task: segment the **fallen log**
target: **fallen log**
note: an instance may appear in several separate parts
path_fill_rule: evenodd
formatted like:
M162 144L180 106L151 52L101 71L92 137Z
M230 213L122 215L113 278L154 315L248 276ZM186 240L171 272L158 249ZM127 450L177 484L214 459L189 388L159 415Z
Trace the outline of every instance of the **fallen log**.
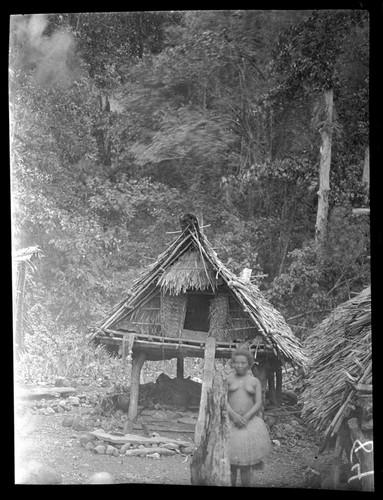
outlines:
M153 431L157 431L169 433L187 433L194 434L195 432L194 427L193 429L189 428L178 427L172 426L170 427L158 425L157 426L151 425L150 424L150 429ZM132 430L140 430L143 428L139 425L134 425Z
M139 445L140 444L157 444L169 442L170 443L175 443L181 446L189 446L192 444L188 441L171 438L164 436L148 437L131 434L127 434L123 436L110 434L98 429L89 433L91 435L101 440L114 444L121 444L130 443Z
M52 399L58 397L64 397L75 394L78 391L74 388L66 387L37 387L25 388L19 387L15 392L16 398L25 399Z
M139 448L130 450L126 450L124 456L136 456L145 455L148 453L158 453L161 455L168 455L166 456L174 455L176 452L167 448L159 447L146 447L142 448Z

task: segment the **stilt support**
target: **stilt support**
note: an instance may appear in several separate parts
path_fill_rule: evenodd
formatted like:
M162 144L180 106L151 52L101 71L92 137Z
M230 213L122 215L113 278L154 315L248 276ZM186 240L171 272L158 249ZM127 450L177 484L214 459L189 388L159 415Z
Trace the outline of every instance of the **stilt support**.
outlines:
M145 353L141 352L133 355L132 364L132 368L130 388L130 397L128 415L128 419L124 428L124 434L132 433L134 421L137 415L138 399L139 393L140 375L142 367L146 357Z
M268 382L269 398L271 404L277 406L276 392L275 383L274 370L272 366L268 369L267 378Z
M182 355L181 354L178 358L177 356L177 379L184 379L184 359Z
M262 407L259 412L259 415L263 418L264 416L264 412L266 403L266 399L267 377L267 366L265 362L260 362L258 366L253 371L254 376L256 376L259 380L261 384L262 392Z
M275 370L276 382L276 401L278 406L281 406L282 402L282 367L279 362L278 365Z
M130 372L131 370L133 354L133 346L135 338L135 333L125 333L122 342L122 350L121 354L122 360L123 365L126 364L126 370Z

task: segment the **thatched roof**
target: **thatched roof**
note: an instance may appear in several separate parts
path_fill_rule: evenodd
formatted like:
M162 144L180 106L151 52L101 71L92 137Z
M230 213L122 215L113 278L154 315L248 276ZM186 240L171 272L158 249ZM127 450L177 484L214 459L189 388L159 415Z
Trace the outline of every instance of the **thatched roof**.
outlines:
M170 267L168 267L158 279L157 283L162 289L167 291L171 294L177 295L191 289L203 291L210 288L212 283L214 283L214 271L212 265L204 260L199 252L193 251L189 251L181 255L177 261Z
M181 220L182 232L146 271L133 283L130 296L118 304L104 322L100 325L100 329L106 329L123 317L136 311L161 289L162 293L176 295L187 290L209 290L215 293L220 285L226 285L231 291L243 309L248 315L258 334L262 336L272 352L283 360L298 366L306 367L308 359L304 353L300 342L291 330L280 313L266 300L257 286L238 277L225 267L218 257L215 251L199 227L195 216L188 214Z
M371 291L369 286L355 297L339 306L321 323L317 325L304 344L311 358L311 368L306 387L302 395L303 405L302 416L318 430L326 432L337 424L346 410L347 404L351 403L354 395L352 386L346 382L372 384L371 339Z

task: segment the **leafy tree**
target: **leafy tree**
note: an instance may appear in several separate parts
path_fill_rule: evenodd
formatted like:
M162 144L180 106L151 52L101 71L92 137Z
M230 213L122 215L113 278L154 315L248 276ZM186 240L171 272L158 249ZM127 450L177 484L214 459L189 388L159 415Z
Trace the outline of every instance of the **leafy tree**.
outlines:
M317 11L307 21L293 25L281 35L274 63L276 69L282 76L277 88L277 94L292 95L308 92L320 93L322 97L318 102L315 110L314 123L321 136L318 202L316 228L316 240L319 260L323 259L327 238L327 227L329 204L331 152L332 148L332 138L335 126L334 105L334 91L340 85L339 72L345 70L343 54L346 50L348 39L357 31L360 36L361 29L366 22L366 13L362 11Z
M353 217L351 208L367 201L362 181L363 161L368 143L368 17L360 11L231 11L222 11L52 14L15 19L11 26L10 79L13 227L16 246L39 244L45 256L35 274L28 305L33 312L32 329L47 336L67 332L70 345L76 328L83 333L128 291L135 276L157 257L179 228L179 214L194 211L206 227L204 231L222 259L237 274L245 267L253 268L253 278L301 334L323 316L327 310L365 286L369 279L368 220ZM321 136L316 128L324 118L320 100L330 84L334 94L328 224L325 249L320 267L316 261L314 241L318 198ZM59 356L56 346L51 357Z

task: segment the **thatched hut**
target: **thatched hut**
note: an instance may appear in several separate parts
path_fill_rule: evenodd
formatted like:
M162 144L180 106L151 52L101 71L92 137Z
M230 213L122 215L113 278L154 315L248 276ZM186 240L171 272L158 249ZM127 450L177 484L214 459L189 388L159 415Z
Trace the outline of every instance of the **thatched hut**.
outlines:
M143 360L159 360L177 358L177 376L183 377L182 368L184 357L205 357L206 339L213 337L215 341L214 358L229 358L233 350L244 345L254 353L264 382L269 378L270 387L280 393L281 389L282 367L285 363L299 367L305 367L308 361L299 342L281 315L264 297L258 288L247 279L237 277L223 265L201 229L195 216L187 213L181 220L181 230L179 235L147 270L134 282L129 297L118 303L100 325L96 336L102 343L122 346L123 354L131 353L133 361L129 418L134 420L136 413L134 393ZM276 373L276 389L274 385L274 373Z
M334 477L333 484L336 488L338 467L344 449L350 462L354 460L352 447L356 440L363 442L368 441L372 450L372 356L371 333L371 290L369 286L355 297L337 307L326 319L315 328L305 343L311 362L307 385L302 395L302 416L319 431L323 432L323 443L320 452L335 443ZM371 483L371 466L372 452L359 450L362 463L362 473L370 473L360 477L366 482Z

